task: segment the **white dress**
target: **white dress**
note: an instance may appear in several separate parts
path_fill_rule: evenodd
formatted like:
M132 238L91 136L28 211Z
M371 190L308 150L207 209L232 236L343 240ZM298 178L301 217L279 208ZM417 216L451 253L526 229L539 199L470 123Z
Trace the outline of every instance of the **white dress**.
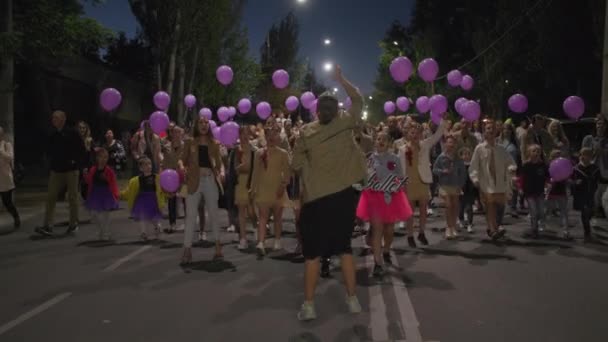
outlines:
M6 192L14 189L15 187L13 176L13 167L14 155L13 148L11 143L6 141L0 141L0 192Z

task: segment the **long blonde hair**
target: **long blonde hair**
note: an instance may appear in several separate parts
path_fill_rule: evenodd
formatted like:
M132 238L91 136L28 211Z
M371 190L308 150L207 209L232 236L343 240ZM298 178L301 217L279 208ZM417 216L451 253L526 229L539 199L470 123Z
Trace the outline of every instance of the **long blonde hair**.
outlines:
M540 145L536 144L530 144L532 145L528 145L525 151L525 155L523 157L523 161L524 163L532 161L531 160L531 154L532 150L537 149L539 149L540 153L540 156L538 157L542 158L542 149Z

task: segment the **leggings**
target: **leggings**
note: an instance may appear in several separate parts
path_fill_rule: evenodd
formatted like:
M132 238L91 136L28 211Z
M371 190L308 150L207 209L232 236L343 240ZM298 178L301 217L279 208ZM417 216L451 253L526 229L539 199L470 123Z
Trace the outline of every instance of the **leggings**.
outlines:
M219 226L217 221L218 217L218 204L219 190L213 175L207 176L201 175L197 191L193 194L189 194L186 200L186 225L184 235L184 246L189 249L192 245L193 233L196 227L196 219L199 214L199 205L202 198L204 198L209 220L208 219L208 224L214 235L214 241L218 242L220 238L219 230Z
M3 204L7 210L12 216L14 219L18 219L19 217L17 210L13 202L13 193L14 189L4 192L0 192L1 199Z

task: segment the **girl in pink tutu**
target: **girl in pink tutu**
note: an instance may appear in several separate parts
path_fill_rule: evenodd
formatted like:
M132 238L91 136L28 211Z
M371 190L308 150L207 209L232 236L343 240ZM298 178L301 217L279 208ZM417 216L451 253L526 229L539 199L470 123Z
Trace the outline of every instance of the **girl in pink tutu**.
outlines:
M165 205L165 196L160 186L160 180L158 175L152 172L153 167L150 159L146 157L139 158L138 164L141 174L130 179L126 190L121 193L121 197L127 200L129 209L131 210L131 216L140 223L141 238L145 241L148 241L147 228L148 225L154 225L155 237L158 239L160 232L160 221L163 217L161 210Z
M90 211L93 219L98 226L99 230L99 240L103 240L107 241L111 240L111 234L109 230L109 219L111 211L118 209L119 192L117 184L115 172L107 164L109 156L108 152L104 147L96 150L96 165L92 167L84 177L87 187L87 195L85 204L86 208Z
M412 215L412 210L403 189L406 179L401 168L398 156L388 151L391 145L389 135L383 132L378 134L376 141L376 151L368 158L368 174L367 183L361 195L357 210L357 217L364 221L370 222L372 229L372 248L374 256L375 265L373 273L377 277L381 277L384 273L384 261L390 263L390 249L392 244L395 222L407 221ZM382 241L384 237L384 247L382 250Z

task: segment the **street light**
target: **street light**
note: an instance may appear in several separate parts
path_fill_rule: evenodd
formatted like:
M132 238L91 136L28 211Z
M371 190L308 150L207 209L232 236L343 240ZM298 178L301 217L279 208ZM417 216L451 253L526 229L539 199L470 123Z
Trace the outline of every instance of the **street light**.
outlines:
M325 39L324 40L324 45L326 46L330 46L332 43L331 39L327 38Z
M397 46L400 44L396 41L393 41L393 45Z
M373 97L371 96L369 96L369 100L373 100Z
M308 1L306 0L297 0L297 3L300 4L304 4Z
M362 119L365 120L367 120L368 114L368 112L367 111L363 111Z
M340 90L337 88L333 88L333 92L336 93Z
M333 64L330 62L326 62L323 67L326 72L331 72L333 69Z

